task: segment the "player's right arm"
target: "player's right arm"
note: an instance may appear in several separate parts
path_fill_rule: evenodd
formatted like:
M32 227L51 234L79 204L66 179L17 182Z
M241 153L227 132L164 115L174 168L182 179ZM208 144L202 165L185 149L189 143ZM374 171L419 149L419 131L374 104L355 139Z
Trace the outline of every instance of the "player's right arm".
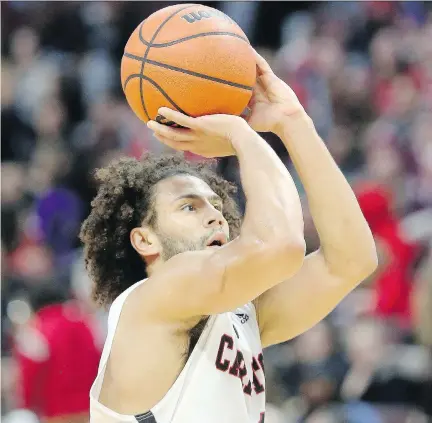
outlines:
M192 151L205 156L210 157L235 153L239 161L242 183L247 199L245 218L239 237L219 249L182 253L165 262L163 267L142 286L143 296L150 310L169 318L184 319L228 311L253 300L265 291L295 274L302 266L305 250L301 204L295 185L288 171L268 144L240 118L221 115L203 117L194 119L164 108L162 114L190 130L180 130L153 123L149 125L161 141L175 148Z

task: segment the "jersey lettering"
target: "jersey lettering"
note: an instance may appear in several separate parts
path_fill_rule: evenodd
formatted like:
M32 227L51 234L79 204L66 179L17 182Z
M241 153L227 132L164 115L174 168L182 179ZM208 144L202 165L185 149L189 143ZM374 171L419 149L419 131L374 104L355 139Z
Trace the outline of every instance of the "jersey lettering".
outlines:
M229 369L228 373L233 376L240 378L243 388L243 392L248 395L251 395L252 391L252 386L257 396L265 391L265 387L260 381L257 374L261 369L264 375L263 357L261 352L257 357L253 357L251 364L252 374L251 378L244 359L243 353L239 350L237 350L234 360L227 359L225 353L226 349L233 350L234 342L231 336L224 334L221 338L215 363L217 369L225 372Z
M259 381L257 377L256 372L260 370L260 366L259 366L258 362L254 356L252 361L253 377L253 383L254 389L257 394L264 392L264 387Z
M265 373L265 369L264 364L263 355L261 352L258 356L258 360L260 365L263 372L264 373Z
M215 364L217 369L222 371L224 372L228 370L230 363L230 361L226 359L222 362L222 358L225 346L227 346L228 349L232 350L234 342L232 337L228 335L224 334L221 338L221 340L218 351Z
M244 369L245 367L244 358L242 352L238 350L237 349L237 354L233 364L232 365L229 371L230 374L234 376L239 377L239 370L242 365Z

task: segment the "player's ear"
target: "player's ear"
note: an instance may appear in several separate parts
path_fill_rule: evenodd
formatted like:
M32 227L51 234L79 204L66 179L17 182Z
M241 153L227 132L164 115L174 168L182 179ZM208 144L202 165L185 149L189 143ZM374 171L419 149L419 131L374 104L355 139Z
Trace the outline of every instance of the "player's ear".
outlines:
M130 240L133 247L138 253L141 257L147 257L157 255L160 253L160 244L158 239L156 235L148 228L143 227L139 227L131 230L130 236Z

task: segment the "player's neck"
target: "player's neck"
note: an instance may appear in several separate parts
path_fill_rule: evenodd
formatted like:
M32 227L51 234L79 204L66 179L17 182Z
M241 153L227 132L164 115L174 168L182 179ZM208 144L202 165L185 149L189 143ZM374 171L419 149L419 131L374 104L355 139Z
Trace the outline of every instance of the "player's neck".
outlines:
M149 277L153 275L158 272L158 271L164 262L160 257L159 255L148 258L145 259L146 263L146 269L148 277Z

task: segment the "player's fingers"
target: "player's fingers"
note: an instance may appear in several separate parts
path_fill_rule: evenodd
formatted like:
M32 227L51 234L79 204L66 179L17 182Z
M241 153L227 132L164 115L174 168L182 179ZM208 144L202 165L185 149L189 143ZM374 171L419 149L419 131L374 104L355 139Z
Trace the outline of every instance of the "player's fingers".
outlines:
M158 114L168 119L169 120L173 121L182 126L188 128L194 128L195 126L195 118L186 115L180 112L166 107L163 107L158 109Z
M264 58L254 49L253 50L255 55L255 59L257 64L258 70L258 75L268 74L269 73L273 73L273 72L270 66Z
M185 142L192 141L197 137L190 129L182 128L174 128L158 123L154 121L150 121L146 124L150 129L154 131L155 135L160 135L173 141L181 142Z
M189 143L185 142L177 141L173 141L161 135L155 134L155 136L159 141L168 146L176 150L181 151L189 151L190 147Z

